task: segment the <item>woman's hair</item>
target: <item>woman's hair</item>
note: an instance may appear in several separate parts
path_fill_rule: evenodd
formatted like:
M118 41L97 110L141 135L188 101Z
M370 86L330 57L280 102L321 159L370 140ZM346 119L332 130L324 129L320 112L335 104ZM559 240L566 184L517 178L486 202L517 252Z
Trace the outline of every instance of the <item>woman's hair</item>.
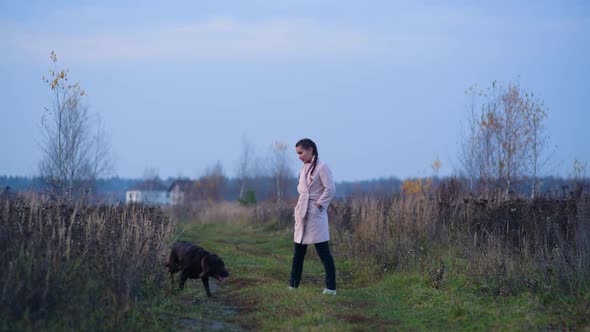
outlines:
M296 143L295 147L299 147L300 146L305 149L313 148L313 156L315 156L312 166L310 174L313 175L313 172L317 164L317 163L319 156L318 150L316 144L311 139L305 138L300 140Z

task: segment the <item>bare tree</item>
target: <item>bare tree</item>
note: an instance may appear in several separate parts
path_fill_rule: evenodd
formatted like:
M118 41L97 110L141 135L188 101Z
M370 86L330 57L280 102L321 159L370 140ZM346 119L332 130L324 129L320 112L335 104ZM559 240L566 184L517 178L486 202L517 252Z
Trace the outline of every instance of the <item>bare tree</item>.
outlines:
M159 171L157 168L153 167L146 167L143 172L142 174L142 178L145 180L150 180L159 179Z
M582 193L584 191L584 187L587 185L588 181L586 177L586 173L588 164L589 163L580 161L581 160L574 159L571 172L569 176L572 184L572 193L575 197L579 197Z
M54 97L52 108L46 108L41 122L43 141L40 145L43 156L39 166L41 176L45 181L50 197L55 200L70 200L79 198L91 191L95 179L109 170L110 160L108 146L104 144L104 131L102 126L93 136L87 108L83 102L85 91L80 87L79 82L72 85L69 81L69 70L57 70L57 55L52 51L50 57L53 63L53 69L49 69L49 75L42 80L49 85Z
M222 198L222 187L225 177L222 165L220 161L217 161L213 166L206 169L205 174L199 181L202 190L203 196L208 202L219 202Z
M244 199L244 194L247 180L252 176L252 172L253 152L252 146L247 136L244 134L242 137L242 151L239 162L237 173L240 184L240 189L239 198L240 200Z
M93 147L91 159L92 171L92 175L95 180L99 177L113 173L113 166L114 162L112 158L111 150L111 143L106 131L103 119L100 114L96 114L96 131L93 137Z
M483 184L486 194L492 189L496 196L508 198L511 194L515 179L530 174L533 179L532 192L533 198L538 190L538 177L540 169L549 160L545 156L547 137L543 130L542 121L546 115L541 102L532 99L532 96L522 90L518 84L510 83L506 86L493 82L491 87L485 92L470 91L472 98L481 97L485 100L481 105L481 113L479 117L475 117L475 106L476 102L472 102L468 131L462 147L461 159L465 173L472 176L478 168L479 181Z
M497 128L495 132L496 146L498 153L498 177L502 184L505 197L508 198L514 180L523 174L525 151L527 147L528 128L525 121L526 117L526 109L521 90L517 85L509 84L507 88L500 94L499 99L500 109L496 116L499 120Z
M271 160L270 165L271 169L271 173L274 179L276 187L276 195L277 203L280 204L286 192L286 187L287 187L289 178L292 176L292 171L290 162L287 154L287 150L288 146L284 143L279 141L275 141L271 148Z
M159 169L152 167L146 167L142 174L142 181L139 186L141 190L150 191L156 191L162 189L163 183L159 175Z
M553 154L554 150L549 151L549 137L546 132L543 121L547 116L543 102L537 99L536 100L532 94L525 94L526 116L526 123L528 127L528 131L526 155L526 166L527 172L531 178L531 198L538 196L540 183L539 178L545 171Z
M585 178L588 164L587 162L583 162L577 159L574 159L571 172L569 176L572 180L578 181L584 178Z
M480 94L480 92L476 91L476 86L471 86L466 93L471 99L469 117L467 123L467 128L464 130L459 159L461 164L464 176L468 179L469 183L468 186L470 191L474 190L475 181L478 177L478 173L479 167L477 150L479 137L478 133L479 129L476 113L476 102L477 98Z
M480 184L479 188L483 190L485 195L488 196L491 190L495 190L497 182L498 157L494 140L499 130L499 122L497 119L498 105L495 99L495 81L487 91L478 90L476 86L470 87L467 93L471 99L470 110L466 129L462 143L460 159L464 174L468 176L470 190L475 190L475 186L476 180ZM480 99L486 100L480 105Z
M99 118L99 126L93 135L87 107L83 102L85 92L78 82L74 84L69 83L69 70L57 70L57 55L52 51L50 56L54 68L49 70L49 76L43 77L43 81L49 85L54 97L52 108L45 108L45 113L41 120L41 125L43 141L40 145L43 154L43 158L39 165L40 174L46 184L48 192L51 198L57 200L70 200L79 198L89 193L94 185L97 178L110 172L112 167L112 162L110 158L110 146L106 137L102 121Z

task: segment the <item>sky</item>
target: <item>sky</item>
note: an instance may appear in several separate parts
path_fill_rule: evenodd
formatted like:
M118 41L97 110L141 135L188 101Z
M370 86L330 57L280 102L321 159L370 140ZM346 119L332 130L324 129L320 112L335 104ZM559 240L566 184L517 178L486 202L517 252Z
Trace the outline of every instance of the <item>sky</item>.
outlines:
M245 136L262 166L268 165L271 146L277 141L287 144L294 174L300 166L293 144L306 136L316 141L321 159L329 165L336 181L352 181L394 176L401 178L433 175L432 162L439 157L442 164L439 175L456 174L460 167L458 159L463 130L467 122L470 100L465 92L473 84L485 89L494 81L519 83L521 88L544 100L548 116L545 123L554 152L549 173L567 177L574 160L590 162L590 1L319 1L297 0L209 1L0 1L0 175L37 176L42 153L41 117L53 101L50 89L41 79L51 68L50 51L56 51L59 68L68 68L71 80L78 81L86 92L85 104L92 115L100 114L111 142L114 166L112 175L139 179L149 169L164 177L199 177L219 161L228 177L235 177Z

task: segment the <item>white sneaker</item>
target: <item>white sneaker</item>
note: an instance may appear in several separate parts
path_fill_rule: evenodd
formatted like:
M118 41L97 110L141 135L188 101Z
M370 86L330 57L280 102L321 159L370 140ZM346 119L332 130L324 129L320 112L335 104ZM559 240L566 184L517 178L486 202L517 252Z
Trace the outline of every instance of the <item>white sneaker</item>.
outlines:
M336 290L324 289L322 293L323 294L332 295L336 295Z
M296 290L296 288L289 286L288 289L290 291Z

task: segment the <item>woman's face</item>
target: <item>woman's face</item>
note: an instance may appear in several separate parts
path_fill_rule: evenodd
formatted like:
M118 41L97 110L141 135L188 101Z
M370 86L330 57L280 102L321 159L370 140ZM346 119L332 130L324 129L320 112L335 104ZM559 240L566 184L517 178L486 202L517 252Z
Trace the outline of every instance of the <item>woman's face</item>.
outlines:
M312 161L313 157L313 149L314 148L310 147L307 149L306 149L301 146L297 146L296 149L296 153L297 153L300 160L304 163L309 163Z

